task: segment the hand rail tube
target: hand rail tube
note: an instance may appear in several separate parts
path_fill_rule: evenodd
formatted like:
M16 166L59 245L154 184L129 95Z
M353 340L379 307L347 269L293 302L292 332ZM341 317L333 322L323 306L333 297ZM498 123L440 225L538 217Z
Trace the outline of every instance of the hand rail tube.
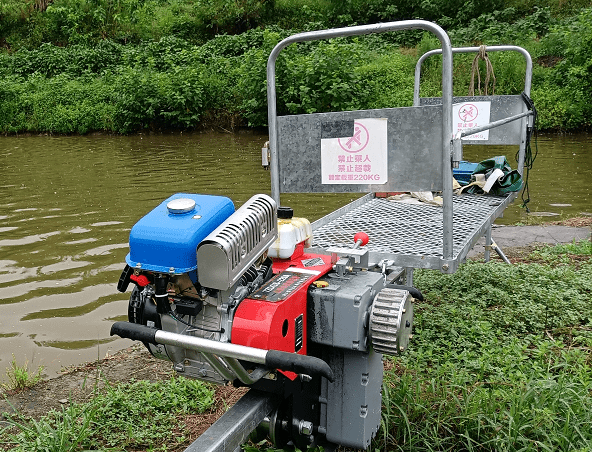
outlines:
M464 131L460 133L460 137L465 137L486 130L495 128L516 120L520 119L526 116L533 115L533 111L528 111L515 115L496 121L480 126L464 130Z
M526 64L524 92L530 96L530 92L532 83L532 59L529 53L523 48L518 46L504 45L492 46L486 47L486 52L515 51L520 53L524 56ZM424 61L431 56L443 53L441 49L436 49L427 52L420 57L416 64L415 70L414 87L414 97L413 106L419 106L420 92L420 82L421 68ZM478 53L481 47L460 47L458 48L452 48L452 53Z
M530 97L532 81L532 59L528 51L521 47L509 45L488 46L485 50L489 52L510 51L516 51L523 55L526 63L525 74L524 93ZM420 106L420 83L421 67L424 61L429 57L441 53L441 49L436 49L425 53L420 57L416 64L415 70L414 89L414 97L413 106ZM525 153L525 149L527 130L524 126L521 131L518 162L518 170L521 175L523 173ZM452 49L452 53L478 53L481 47L460 47Z
M139 340L154 344L171 345L214 355L218 355L222 358L233 358L264 365L270 368L274 368L312 375L320 375L325 377L330 381L334 380L333 372L325 361L315 357L273 350L266 350L224 342L217 341L165 331L134 323L120 321L112 325L110 334L134 340ZM229 365L230 369L238 363L233 361Z

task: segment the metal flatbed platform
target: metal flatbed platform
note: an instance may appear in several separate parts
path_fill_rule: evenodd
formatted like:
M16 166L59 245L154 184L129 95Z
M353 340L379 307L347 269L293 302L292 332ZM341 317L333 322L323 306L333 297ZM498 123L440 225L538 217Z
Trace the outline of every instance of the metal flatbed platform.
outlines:
M370 250L370 261L376 263L383 259L394 260L394 266L436 269L446 272L454 272L480 237L488 231L495 219L501 216L504 210L515 198L514 194L505 197L465 194L453 196L453 253L452 260L445 260L443 254L443 207L426 204L421 205L401 203L382 198L376 198L373 194L369 194L314 222L312 226L314 235L313 248L319 251L332 247L352 247L353 237L359 230L367 233L371 239L365 248Z
M453 194L453 169L462 161L463 145L497 145L517 147L517 172L523 174L526 149L534 113L528 103L532 79L532 60L527 51L517 46L495 46L486 48L488 52L517 52L523 55L525 62L524 92L520 95L453 96L452 59L454 53L481 53L484 49L474 47L452 48L445 36L441 36L442 48L428 52L418 59L415 70L413 107L405 107L292 115L277 115L275 62L281 50L292 43L419 27L440 36L441 30L424 22L403 22L303 33L284 39L270 54L267 70L268 110L270 136L268 153L263 150L271 170L272 198L280 205L280 193L368 193L362 197L313 223L313 245L309 250L324 254L334 252L328 248L353 248L353 235L361 231L369 235L370 241L364 248L369 250L369 263L381 262L408 270L407 284L411 285L413 268L437 269L445 273L454 273L481 236L486 236L485 261L489 260L490 249L503 254L491 239L491 225L515 198L516 193L504 196ZM442 54L442 96L437 98L420 97L421 65L429 56ZM443 202L442 206L405 204L375 197L375 192L422 192L440 192Z

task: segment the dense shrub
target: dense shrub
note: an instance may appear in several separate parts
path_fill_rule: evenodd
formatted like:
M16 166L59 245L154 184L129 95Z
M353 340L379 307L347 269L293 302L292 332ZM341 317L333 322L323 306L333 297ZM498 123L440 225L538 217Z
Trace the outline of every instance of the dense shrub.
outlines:
M185 0L55 0L51 2L3 2L0 6L0 43L12 49L0 53L0 112L0 132L41 131L65 133L107 130L129 133L144 128L195 128L203 118L230 121L230 125L266 126L267 122L266 76L267 59L273 47L295 31L411 17L435 18L448 27L454 45L517 44L525 46L540 65L535 64L532 96L539 107L539 128L566 130L588 127L592 121L592 9L581 9L577 15L558 19L553 1L544 8L533 5L527 8L508 1L490 0L477 8L473 2L407 2L388 0L311 1L307 0L210 0L202 3ZM277 102L280 115L354 109L406 106L412 103L413 67L417 57L440 44L431 34L411 31L291 45L283 51L277 62ZM523 89L525 65L522 57L516 53L490 54L497 78L496 94L518 94ZM432 57L423 64L421 95L438 96L441 90L441 57ZM467 95L473 55L456 55L454 94ZM416 43L412 48L398 49L401 43ZM292 30L269 24L274 21ZM568 3L575 8L577 0Z
M592 8L585 8L578 15L565 19L551 27L550 31L541 41L538 50L540 60L549 68L545 70L539 69L535 73L533 98L540 104L541 127L565 130L581 127L589 127L592 122Z

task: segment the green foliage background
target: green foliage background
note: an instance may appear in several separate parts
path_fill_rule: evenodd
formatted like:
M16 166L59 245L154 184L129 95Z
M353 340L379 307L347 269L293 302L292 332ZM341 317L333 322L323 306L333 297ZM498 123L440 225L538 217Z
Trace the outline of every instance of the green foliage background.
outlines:
M301 31L414 18L432 20L447 29L454 45L517 44L528 49L535 61L532 96L539 111L539 128L564 131L589 128L592 122L592 9L588 1L576 0L517 1L513 0L458 1L342 0L2 0L0 10L0 132L84 133L98 131L128 133L146 129L192 129L211 123L227 127L245 126L260 127L267 124L265 67L272 46L291 34ZM291 45L281 54L277 69L279 113L288 114L412 105L413 64L424 51L438 46L436 39L417 31ZM523 84L524 63L519 55L490 55L497 75L496 93L518 94ZM440 83L438 60L426 63L421 87L423 95L438 95ZM455 94L466 95L472 56L456 57Z

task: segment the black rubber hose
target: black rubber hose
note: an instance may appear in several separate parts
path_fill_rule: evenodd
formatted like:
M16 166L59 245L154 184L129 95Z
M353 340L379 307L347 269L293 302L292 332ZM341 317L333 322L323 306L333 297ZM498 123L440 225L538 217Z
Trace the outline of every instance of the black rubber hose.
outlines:
M389 284L385 287L397 289L406 290L413 296L413 298L420 300L420 301L424 301L424 298L421 292L416 288L411 286L401 285L391 284Z
M332 371L328 364L320 358L273 350L269 350L265 358L265 365L269 367L287 371L291 371L299 374L316 375L320 375L326 377L330 382L334 382L334 376Z
M127 338L153 344L156 345L155 336L158 329L134 323L120 321L113 324L111 328L110 335L117 335L123 338Z
M157 312L160 314L170 314L172 311L169 302L167 289L168 281L168 277L156 277L154 282L155 288L155 292L154 296L156 301L157 307Z

